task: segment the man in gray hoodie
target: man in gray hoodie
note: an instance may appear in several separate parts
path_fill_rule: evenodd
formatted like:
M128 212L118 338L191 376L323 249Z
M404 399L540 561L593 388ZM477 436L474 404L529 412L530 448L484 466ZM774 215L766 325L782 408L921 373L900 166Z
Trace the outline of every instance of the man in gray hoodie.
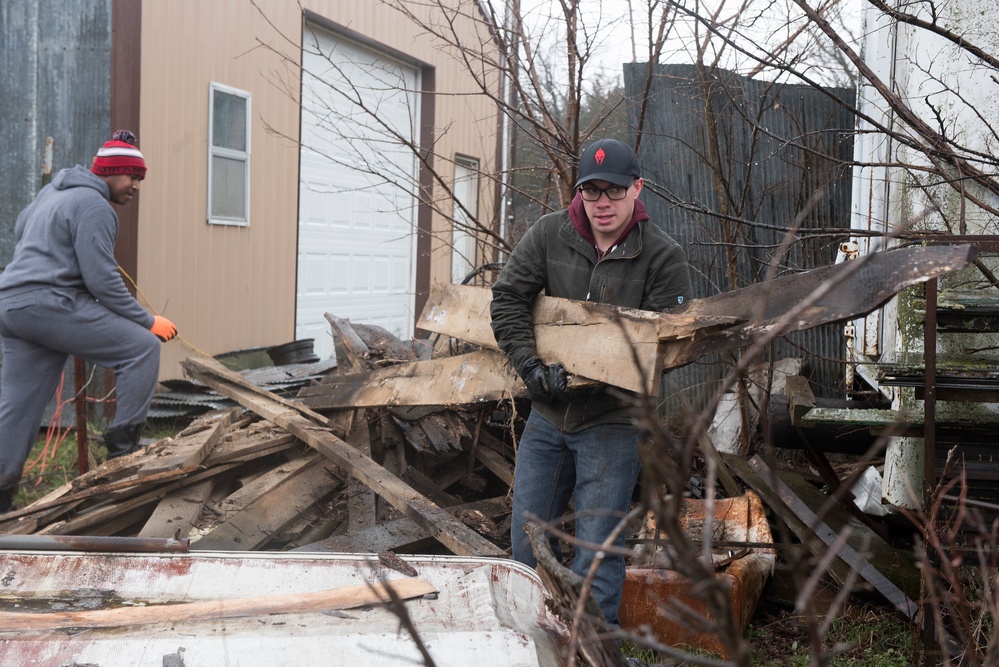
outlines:
M135 451L158 380L161 343L176 336L176 328L168 319L148 313L127 290L114 257L119 221L111 204L123 206L134 198L147 170L132 133L121 129L99 151L90 170L81 166L60 170L19 215L14 226L16 243L12 259L0 275L0 335L3 341L3 362L0 380L0 512L9 511L26 460L39 431L45 407L53 396L69 354L115 371L117 397L115 418L104 436L109 459Z

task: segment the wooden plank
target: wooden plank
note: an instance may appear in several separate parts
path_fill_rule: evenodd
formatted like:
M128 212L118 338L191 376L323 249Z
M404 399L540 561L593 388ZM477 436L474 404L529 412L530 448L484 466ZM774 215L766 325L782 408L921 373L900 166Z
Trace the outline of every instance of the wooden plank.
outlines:
M249 461L258 458L263 458L277 452L305 446L297 438L276 426L272 426L273 432L256 434L243 438L225 441L216 447L207 459L203 462L203 466L207 468L225 463Z
M220 599L170 604L131 605L117 608L86 611L31 613L33 612L0 612L0 626L6 631L28 631L37 632L69 628L114 628L166 623L174 624L195 621L324 611L334 609L345 609L389 602L388 587L400 599L410 599L438 592L426 579L406 578L385 582L375 582L320 591L311 591L247 598Z
M375 493L351 474L347 484L348 512L348 525L347 532L351 534L366 530L377 523L376 508L376 498ZM355 415L354 426L347 438L347 442L364 455L370 457L372 453L368 420L364 410L358 410Z
M251 479L246 481L235 491L214 505L220 516L220 523L226 521L262 497L270 493L290 479L300 474L310 467L318 465L324 460L321 456L314 452L310 452L305 455L284 463L269 470L262 471Z
M199 468L194 466L192 469L183 469L173 470L143 478L133 477L110 483L92 487L80 492L61 495L45 502L36 502L22 509L13 511L3 515L3 521L0 525L0 532L9 532L8 527L13 528L21 518L36 516L44 512L46 516L50 518L59 514L48 512L72 504L76 504L96 496L120 492L127 493L138 493L138 487L145 487L167 481L186 477Z
M80 492L95 486L100 486L135 477L137 472L147 461L152 459L159 448L168 444L169 438L141 448L136 452L106 461L99 466L80 475L71 481L74 491Z
M337 372L341 375L364 372L370 369L367 361L370 356L370 350L351 325L349 321L335 316L329 313L325 313L325 317L331 326L334 340L334 346L337 362Z
M403 480L418 492L440 507L447 508L453 507L462 503L460 499L448 493L437 483L420 470L414 466L408 466L401 476Z
M885 409L863 408L829 408L815 407L806 411L799 420L800 425L806 427L813 427L825 424L837 425L847 423L859 426L880 427L888 427L895 426L901 428L914 425L922 426L923 421L922 409L905 409L900 411Z
M176 438L157 452L155 457L140 467L137 474L144 476L181 468L187 468L200 464L220 441L229 428L239 419L242 413L241 407L228 410L211 413L198 420L206 427L195 433Z
M240 388L250 394L256 393L272 403L277 403L289 410L300 413L313 422L327 428L336 433L339 437L345 437L347 430L336 420L320 414L298 401L287 399L254 384L239 374L226 368L214 358L206 357L197 360L206 368L216 368L228 371L227 382ZM189 358L188 361L194 362L195 358Z
M722 313L714 313L707 316L689 317L683 312L678 312L665 319L655 312L600 303L579 301L554 297L539 296L535 304L532 316L540 338L547 337L557 344L558 337L570 332L574 335L584 327L597 327L601 334L624 340L623 336L637 342L650 342L655 340L687 338L711 328L730 326L739 322L738 318ZM446 283L435 283L431 288L426 307L417 323L418 327L492 349L498 349L491 327L490 305L492 297L490 288Z
M79 500L65 505L51 505L48 511L35 512L33 516L16 518L12 521L5 521L0 524L0 532L7 534L30 534L35 532L42 526L49 522L54 518L70 510L83 501ZM49 504L73 492L72 482L67 482L32 503L28 508ZM0 515L1 519L7 515Z
M853 261L786 276L740 289L692 301L685 310L657 313L542 296L537 299L534 312L538 354L546 362L561 361L571 373L611 385L655 395L658 391L660 371L685 365L705 355L746 346L761 335L775 333L784 334L859 317L873 311L904 288L964 268L975 254L970 244L902 248L868 255ZM497 346L490 327L489 305L492 293L486 287L435 285L416 326L495 350Z
M785 381L785 389L787 397L787 403L792 425L799 425L805 413L816 406L815 397L811 389L807 378L800 376L788 376Z
M270 489L191 545L191 549L199 551L216 550L248 551L262 547L276 534L293 521L304 511L340 486L342 482L337 476L334 464L317 455L302 458L301 464L286 472L277 484L272 484Z
M72 535L89 536L115 536L140 524L150 514L147 507L135 507L129 510L109 518L103 522L92 524L85 529L76 530Z
M368 408L405 405L465 405L496 401L526 394L525 387L510 365L505 353L493 350L481 350L464 355L396 364L361 374L331 377L321 384L303 388L298 395L298 400L313 409L327 409Z
M333 333L335 354L338 361L337 376L363 373L370 370L369 360L371 352L349 321L326 312L325 317L330 324ZM350 475L347 482L348 516L348 533L355 533L374 525L376 521L376 497L370 489ZM356 410L350 413L351 427L345 440L368 457L372 454L367 416L365 410Z
M233 373L213 360L189 358L182 363L188 373L199 380L292 433L331 460L344 470L354 475L394 507L427 528L430 533L455 554L474 556L505 556L505 552L478 534L456 521L447 513L362 453L357 451L334 434L304 417L299 411L287 409L283 404L268 399L266 391L258 388L255 392L247 392L228 379Z
M487 447L476 447L475 456L484 466L512 489L514 481L514 465L498 451L503 448L503 443L482 429L479 433L479 440Z
M663 322L655 313L600 304L539 296L533 312L537 349L540 357L547 363L561 361L571 373L637 391L658 392L658 375L651 379L647 370L656 367L660 337L663 333ZM426 330L460 339L493 350L499 349L492 332L489 308L492 296L488 288L463 285L437 284L431 287L431 293L417 326ZM670 324L690 325L689 318L679 317L666 323L668 329Z
M827 547L837 541L838 535L809 508L766 464L757 454L747 461L748 468L756 475L743 475L744 480L754 488L774 511L778 514L818 558L822 555L816 548L814 538L818 538ZM843 544L836 555L838 559L844 562L880 593L894 606L907 617L912 618L918 611L918 605L893 583L848 544ZM792 515L795 521L787 521Z
M139 532L137 537L152 538L188 537L213 489L214 483L211 478L171 492L162 498Z
M108 500L92 507L81 510L76 516L61 523L56 527L46 532L50 534L70 534L110 520L119 515L156 501L164 496L185 486L199 482L205 479L226 473L240 465L236 463L229 463L198 472L190 471L180 479L175 479L178 475L177 470L156 476L165 478L159 481L164 483L151 486L135 485L128 487L109 495Z

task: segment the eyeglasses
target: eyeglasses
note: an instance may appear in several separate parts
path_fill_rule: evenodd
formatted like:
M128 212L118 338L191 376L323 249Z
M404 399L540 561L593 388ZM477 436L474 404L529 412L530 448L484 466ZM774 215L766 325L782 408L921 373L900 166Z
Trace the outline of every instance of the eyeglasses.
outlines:
M601 188L591 185L586 185L580 186L578 190L583 200L590 202L597 202L600 198L602 194L606 194L609 200L615 201L624 199L632 184L626 186L612 186L605 188Z

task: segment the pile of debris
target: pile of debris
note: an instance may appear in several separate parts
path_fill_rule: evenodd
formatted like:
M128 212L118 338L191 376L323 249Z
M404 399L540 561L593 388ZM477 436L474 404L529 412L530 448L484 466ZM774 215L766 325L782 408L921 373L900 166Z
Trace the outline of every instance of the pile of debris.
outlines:
M431 537L457 555L505 555L503 513L513 474L516 398L524 396L525 388L496 344L489 325L489 289L457 285L436 285L416 326L436 336L436 351L429 345L418 351L382 332L327 315L335 341L337 367L293 399L271 392L213 359L190 358L183 364L191 378L243 407L210 412L178 436L91 471L35 503L3 517L0 530L10 534L176 536L201 535L196 544L203 549L293 549L334 536L341 523L347 536L365 532L362 538L335 541L339 549L372 552L376 545L397 548ZM966 265L970 249L964 245L895 250L697 300L680 313L654 313L547 297L538 298L533 314L538 352L545 361L561 361L575 377L657 395L662 372L719 351L737 349L770 332L784 333L857 317L880 305L902 288ZM384 520L409 522L386 528ZM398 533L398 540L374 537Z
M189 373L218 392L211 400L227 399L246 406L210 410L174 437L156 442L131 455L109 461L27 507L3 516L0 531L9 534L122 536L189 540L191 550L314 550L348 552L434 553L442 542L453 554L505 556L508 540L509 489L513 478L513 450L509 436L509 406L491 402L469 409L374 406L320 414L300 402L267 390L212 359L190 359L186 363ZM330 317L336 331L340 374L348 368L399 367L398 358L411 349L378 327L358 326ZM337 384L338 374L329 374L327 383L318 383L302 392L320 396Z
M416 326L432 335L419 350L376 328L356 326L330 315L337 363L317 374L314 365L293 376L311 380L293 396L279 394L214 359L190 358L183 364L192 381L235 407L216 406L178 434L88 472L27 507L0 517L0 544L23 535L55 541L64 535L85 544L87 537L114 536L129 539L127 550L164 550L169 544L193 551L288 551L378 554L383 565L409 575L410 563L396 554L436 554L503 557L509 554L509 494L513 482L516 432L526 407L524 386L496 344L489 326L489 289L444 284L435 287ZM868 313L903 288L967 264L967 247L928 247L879 253L864 260L783 278L693 302L680 313L653 313L546 297L538 298L533 315L538 353L546 362L561 361L579 383L599 382L656 396L663 370L683 366L707 354L754 345L766 337L846 320ZM731 498L742 492L733 472L771 508L790 507L778 513L803 542L831 542L835 533L795 503L795 494L781 485L757 458L717 458L719 478ZM846 564L910 614L913 602L859 557L849 557ZM568 603L577 585L553 562L545 583ZM699 535L698 540L732 544L767 544L770 536L751 532L733 537ZM752 591L758 592L773 565L772 554L754 560ZM643 574L638 588L687 589L689 584ZM751 617L753 595L737 602L742 629ZM742 516L764 516L758 499L746 498L759 511ZM718 514L694 523L725 524ZM764 528L765 518L740 522ZM710 447L701 447L705 456L717 456Z

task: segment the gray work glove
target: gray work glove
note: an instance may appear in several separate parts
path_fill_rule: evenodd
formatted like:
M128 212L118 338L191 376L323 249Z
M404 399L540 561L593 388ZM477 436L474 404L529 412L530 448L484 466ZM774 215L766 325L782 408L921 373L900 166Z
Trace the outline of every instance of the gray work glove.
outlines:
M528 391L529 396L532 401L549 402L553 400L569 401L573 398L568 386L568 377L564 365L560 362L549 366L542 363L538 358L528 364L523 375L523 379Z

